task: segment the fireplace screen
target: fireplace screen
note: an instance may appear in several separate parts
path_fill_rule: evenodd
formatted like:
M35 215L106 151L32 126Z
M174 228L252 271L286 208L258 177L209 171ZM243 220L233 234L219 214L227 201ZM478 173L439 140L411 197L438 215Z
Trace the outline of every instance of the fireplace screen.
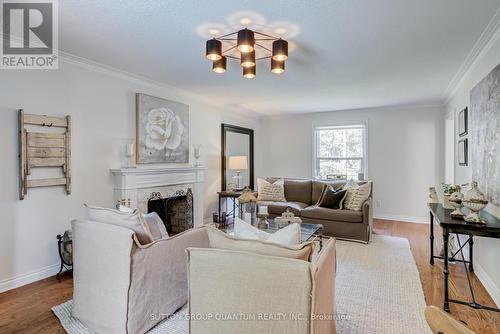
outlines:
M184 231L193 227L193 194L191 188L186 191L177 191L171 196L163 199L159 192L153 192L148 200L148 212L156 212L160 217L164 223L169 235L173 235Z

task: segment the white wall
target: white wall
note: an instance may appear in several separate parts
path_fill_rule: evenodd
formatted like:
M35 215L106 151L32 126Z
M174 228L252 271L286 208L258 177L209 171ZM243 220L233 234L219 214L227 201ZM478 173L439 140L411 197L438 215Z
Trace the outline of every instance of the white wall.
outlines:
M313 154L313 122L366 120L368 124L368 176L374 183L374 212L377 217L389 219L422 222L428 222L428 210L426 205L428 196L428 187L437 185L442 181L444 168L443 158L444 150L444 108L439 106L415 106L411 107L395 107L316 113L293 116L267 117L263 120L262 129L265 141L263 174L270 176L299 177L313 177L312 159Z
M156 96L179 101L190 105L190 143L202 144L202 160L209 169L206 174L204 216L210 217L212 211L216 211L216 192L220 187L220 126L222 122L252 128L256 131L256 172L260 169L259 142L260 123L258 119L222 111L172 88L162 86L121 73L113 72L97 67L62 61L58 71L2 71L0 78L0 156L2 160L0 178L0 210L3 214L0 220L0 291L54 274L59 263L56 246L56 235L69 228L71 219L82 219L86 217L83 203L111 207L113 203L113 185L109 169L120 167L124 140L135 138L135 92L141 92ZM30 189L25 200L18 200L18 138L17 111L21 107L26 113L59 115L71 114L73 123L72 162L73 187L71 196L66 195L62 187Z
M465 107L470 105L470 90L489 73L500 62L500 30L497 30L493 37L479 55L475 61L459 82L456 90L450 98L447 104L446 108L449 114L453 115L455 120L455 154L458 152L457 146L458 142L458 112ZM488 291L495 301L497 305L500 305L500 268L498 258L500 254L500 240L496 239L478 238L475 244L474 260L476 261L475 269L476 273ZM470 166L459 166L455 155L455 183L459 184L464 183L471 183L472 171ZM500 206L489 205L486 210L500 218ZM469 135L469 153L473 144L470 140Z

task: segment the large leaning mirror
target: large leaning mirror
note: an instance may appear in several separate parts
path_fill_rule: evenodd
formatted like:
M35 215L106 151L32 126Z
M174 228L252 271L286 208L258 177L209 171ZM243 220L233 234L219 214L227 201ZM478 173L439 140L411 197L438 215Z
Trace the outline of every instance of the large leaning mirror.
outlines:
M254 130L227 124L222 124L221 130L222 148L221 157L222 155L222 183L221 188L223 191L232 189L241 190L245 187L249 187L254 190Z

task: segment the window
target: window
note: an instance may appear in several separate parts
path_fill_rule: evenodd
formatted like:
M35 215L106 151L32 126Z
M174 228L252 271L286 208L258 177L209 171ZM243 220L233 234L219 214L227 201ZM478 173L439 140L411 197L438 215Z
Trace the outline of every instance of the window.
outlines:
M314 177L318 179L330 180L335 179L351 179L358 180L360 176L366 178L367 176L366 133L366 125L363 123L350 123L352 124L324 125L314 127L314 169L315 173Z

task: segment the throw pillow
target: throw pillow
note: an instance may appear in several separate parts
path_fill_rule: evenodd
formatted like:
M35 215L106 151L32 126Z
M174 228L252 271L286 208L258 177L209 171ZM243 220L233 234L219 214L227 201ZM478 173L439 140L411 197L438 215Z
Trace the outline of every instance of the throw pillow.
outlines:
M296 245L300 243L301 238L301 234L300 225L296 223L290 224L284 228L280 229L274 233L268 233L259 229L244 221L238 218L235 218L234 225L234 236L241 239L258 240L265 241L273 243L284 246L291 245Z
M344 200L343 207L345 209L357 211L361 211L363 203L369 198L371 191L371 183L369 182L362 185L358 186L354 188L350 188L347 190L349 195L349 200ZM346 198L348 196L346 193Z
M139 210L135 210L131 213L123 212L113 209L94 207L85 204L90 221L105 223L120 226L131 229L135 232L138 241L143 245L153 242L153 238L149 229Z
M343 186L342 190L347 190L345 197L343 199L340 204L340 208L342 209L346 209L346 205L350 202L353 192L354 189L358 187L359 187L358 183L356 182L352 179L351 179L347 181L347 183Z
M164 223L157 213L155 212L150 212L152 213L145 214L143 217L145 220L147 224L153 238L153 240L166 239L170 238L169 237L169 236Z
M259 178L257 184L258 182L258 196L257 201L265 201L284 202L286 201L284 193L284 179L279 179L271 183L264 179Z
M340 190L336 191L332 186L328 186L325 190L321 198L318 206L326 208L335 209L341 209L340 203L341 203L345 196L347 192L347 190Z
M259 240L253 240L239 239L223 232L212 226L208 226L207 230L209 238L210 247L213 248L240 251L244 251L264 255L276 256L296 259L300 259L306 261L310 261L312 255L314 250L314 242L310 241L300 244L288 246L284 246Z

